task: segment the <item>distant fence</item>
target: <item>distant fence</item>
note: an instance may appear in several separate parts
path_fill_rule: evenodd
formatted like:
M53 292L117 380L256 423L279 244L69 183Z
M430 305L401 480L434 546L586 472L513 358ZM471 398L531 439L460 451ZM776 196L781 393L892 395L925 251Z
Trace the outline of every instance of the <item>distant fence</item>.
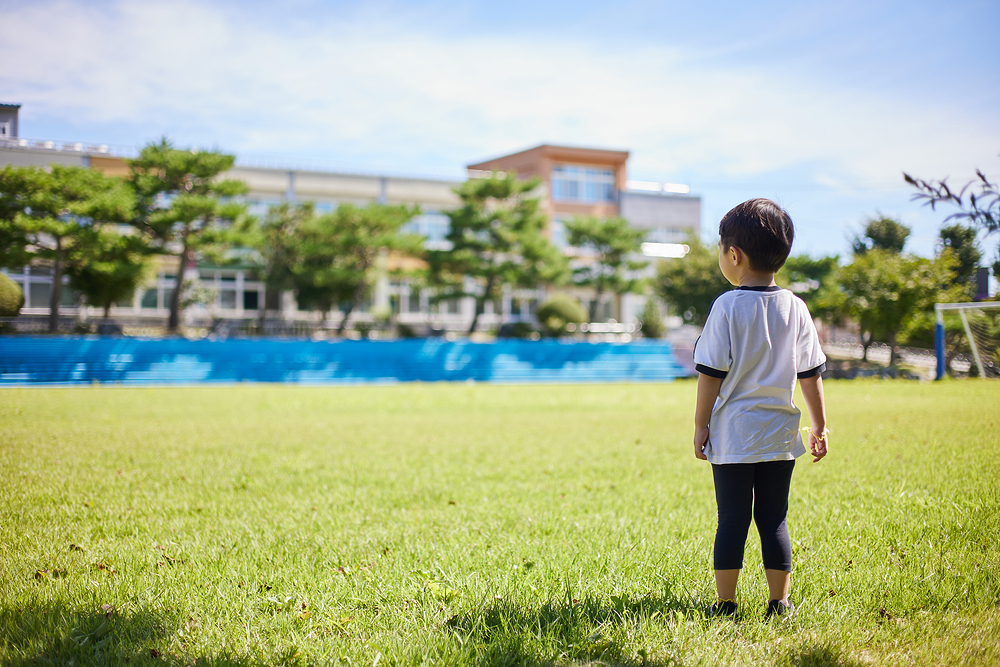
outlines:
M94 336L60 337L0 336L0 386L117 383L125 385L151 385L256 382L315 384L380 383L414 381L478 381L508 383L584 383L622 381L645 382L668 381L689 373L677 363L669 342L645 341L626 344L549 341L504 340L488 343L434 339L331 341L282 340L269 339L233 340L142 339Z

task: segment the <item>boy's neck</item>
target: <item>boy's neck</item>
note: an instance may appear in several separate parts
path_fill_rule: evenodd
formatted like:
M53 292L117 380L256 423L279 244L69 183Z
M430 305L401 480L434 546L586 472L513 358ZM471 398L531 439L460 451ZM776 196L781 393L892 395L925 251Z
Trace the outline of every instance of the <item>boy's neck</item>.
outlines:
M739 287L767 287L776 286L774 279L774 273L764 272L748 271L739 277Z

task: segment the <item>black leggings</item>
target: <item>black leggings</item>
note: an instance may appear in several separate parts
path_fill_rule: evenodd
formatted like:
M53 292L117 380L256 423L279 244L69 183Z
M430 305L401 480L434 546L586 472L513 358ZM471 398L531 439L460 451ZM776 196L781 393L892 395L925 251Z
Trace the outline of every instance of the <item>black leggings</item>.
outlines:
M718 523L714 552L714 570L742 569L744 548L752 515L760 535L764 568L791 572L791 548L786 522L790 481L795 463L794 459L756 463L712 465L718 511Z

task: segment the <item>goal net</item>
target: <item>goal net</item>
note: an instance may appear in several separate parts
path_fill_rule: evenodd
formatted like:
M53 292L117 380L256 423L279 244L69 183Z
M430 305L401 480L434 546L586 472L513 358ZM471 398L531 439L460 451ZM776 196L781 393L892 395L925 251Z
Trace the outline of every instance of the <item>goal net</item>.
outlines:
M957 315L958 322L949 326L961 326L963 338L962 352L968 350L968 358L963 360L959 357L952 358L950 364L953 369L961 371L963 365L968 365L968 372L986 378L1000 378L1000 302L991 302L935 304L936 319L935 342L937 361L937 379L943 378L946 372L948 360L945 349L945 314ZM949 321L954 322L955 317L948 317Z

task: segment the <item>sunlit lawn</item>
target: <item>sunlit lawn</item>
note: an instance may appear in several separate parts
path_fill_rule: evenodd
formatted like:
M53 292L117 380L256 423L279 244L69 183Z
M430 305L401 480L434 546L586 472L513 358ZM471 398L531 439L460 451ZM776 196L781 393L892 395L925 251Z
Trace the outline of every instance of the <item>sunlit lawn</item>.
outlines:
M493 664L803 665L1000 664L1000 384L978 381L927 383L896 381L827 382L833 453L819 465L801 459L794 474L789 522L796 561L792 597L800 612L791 622L764 622L765 587L754 532L748 545L739 621L706 620L701 612L714 598L710 567L715 508L709 466L692 458L690 441L694 385L688 381L662 385L554 386L420 385L338 388L267 386L159 389L0 389L0 664L336 664Z

